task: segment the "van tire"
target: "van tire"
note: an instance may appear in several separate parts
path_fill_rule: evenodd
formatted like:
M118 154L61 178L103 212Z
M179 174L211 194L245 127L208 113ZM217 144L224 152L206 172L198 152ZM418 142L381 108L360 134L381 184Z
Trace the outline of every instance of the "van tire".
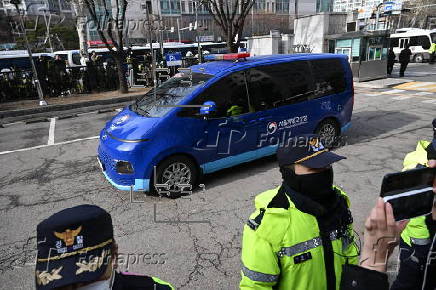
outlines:
M164 160L157 166L156 173L156 182L153 181L153 186L152 191L158 195L173 198L177 198L183 195L189 194L194 188L199 176L199 171L196 165L192 159L183 155L175 155ZM154 184L170 184L169 191L166 187L160 188L156 188ZM177 186L177 184L189 184L191 188Z
M413 58L414 62L417 63L422 63L424 59L422 54L415 54Z
M328 148L333 148L338 142L339 141L337 137L340 135L340 129L338 124L336 120L332 119L326 119L321 122L318 125L314 133L321 137L320 138L324 146Z

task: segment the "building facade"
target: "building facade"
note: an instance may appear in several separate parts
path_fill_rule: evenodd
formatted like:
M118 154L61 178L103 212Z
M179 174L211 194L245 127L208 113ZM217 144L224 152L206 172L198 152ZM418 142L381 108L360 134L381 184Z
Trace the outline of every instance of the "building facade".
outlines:
M127 9L126 16L128 24L128 38L131 44L139 44L149 38L148 36L146 16L147 9L151 10L154 18L159 22L159 26L162 31L160 36L166 41L195 41L197 36L196 31L189 30L190 22L192 27L196 20L202 28L199 32L199 38L204 41L222 41L221 29L215 23L212 16L207 11L204 6L198 4L199 1L187 0L131 0ZM295 0L256 0L250 14L247 16L242 37L256 35L262 35L269 34L271 30L277 30L283 33L291 33L293 30L293 23L295 16L296 7ZM323 0L297 0L297 16L315 14L317 10L317 2Z
M63 14L68 16L72 16L72 11L70 3L65 0L22 0L19 6L19 9L24 12L25 15L30 16L44 15L51 14L49 13L58 15ZM10 0L0 0L0 15L17 15L16 9L14 5L10 3Z

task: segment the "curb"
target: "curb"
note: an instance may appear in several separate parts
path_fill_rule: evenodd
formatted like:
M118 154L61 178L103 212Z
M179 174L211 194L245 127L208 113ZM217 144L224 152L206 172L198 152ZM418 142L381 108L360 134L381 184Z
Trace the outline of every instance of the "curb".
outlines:
M99 100L79 102L70 104L58 105L51 105L34 108L28 109L16 110L4 111L0 111L0 119L3 119L13 117L17 117L37 114L55 111L65 111L79 108L95 106L100 105L109 105L131 101L143 95L144 94L135 95L124 97L120 97L116 98Z
M63 111L50 111L43 113L39 113L14 117L10 117L2 119L0 119L0 128L4 128L15 125L24 124L28 124L40 122L45 122L50 121L51 118L55 118L59 120L89 115L94 114L98 114L110 112L120 111L120 107L124 107L132 103L132 101L118 103L105 105L99 105L86 107L82 107L74 109Z

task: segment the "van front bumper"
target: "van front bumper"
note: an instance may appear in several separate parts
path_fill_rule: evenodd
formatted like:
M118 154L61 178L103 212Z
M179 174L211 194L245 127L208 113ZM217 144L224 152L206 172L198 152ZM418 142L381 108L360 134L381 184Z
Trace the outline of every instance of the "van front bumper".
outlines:
M133 185L133 191L149 191L149 186L150 180L148 179L134 179L135 183L129 186L130 185L121 185L114 182L108 175L105 171L102 171L106 179L115 187L120 190L126 191L130 191L132 188Z
M135 191L149 191L149 187L150 179L141 179L135 178L134 174L121 174L116 172L114 164L115 164L114 160L108 155L99 147L99 156L97 156L97 160L104 175L107 180L115 187L120 190L129 191L133 189Z

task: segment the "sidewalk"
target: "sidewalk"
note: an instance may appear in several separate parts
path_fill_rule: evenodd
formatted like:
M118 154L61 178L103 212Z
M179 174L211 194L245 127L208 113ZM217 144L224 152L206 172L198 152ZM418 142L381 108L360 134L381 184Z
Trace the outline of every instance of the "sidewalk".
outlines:
M362 82L354 82L354 87L359 88L367 88L378 89L391 87L400 84L409 82L413 82L414 81L410 79L400 78L385 78L387 79L382 79L370 81Z
M81 94L62 97L48 98L46 100L48 104L47 106L39 106L39 100L26 100L14 102L9 102L0 104L0 120L12 117L25 116L56 111L64 111L73 109L103 105L110 105L127 102L131 101L140 96L145 94L151 88L131 88L127 94L121 94L117 91L113 91L90 94Z

